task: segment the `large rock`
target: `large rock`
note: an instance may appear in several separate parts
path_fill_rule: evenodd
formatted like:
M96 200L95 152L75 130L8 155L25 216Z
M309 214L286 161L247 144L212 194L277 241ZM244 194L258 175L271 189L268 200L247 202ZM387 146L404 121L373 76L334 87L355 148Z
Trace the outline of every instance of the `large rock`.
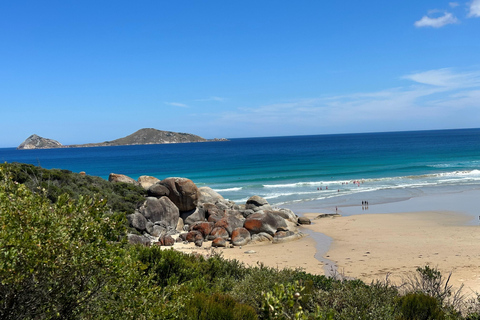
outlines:
M224 216L214 215L209 215L207 221L209 222L213 222L215 223L219 221L224 218Z
M272 242L273 240L273 236L267 233L263 232L260 233L252 235L252 242L258 243L267 242Z
M150 176L143 175L138 178L137 181L140 185L142 187L146 190L147 190L154 184L160 181L158 178Z
M219 201L221 200L225 200L222 196L215 191L209 187L200 187L202 188L198 188L199 194L200 195L198 201L198 203L202 204L205 203L210 203L215 204Z
M147 231L151 236L156 237L161 237L165 235L173 235L178 233L178 231L173 227L166 222L164 221L158 221L156 222L155 222L149 233L148 229L149 230L148 228Z
M144 236L133 234L127 234L127 238L129 243L132 244L140 244L145 246L149 246L151 242L150 243L150 239Z
M178 219L178 221L176 229L177 232L182 232L184 229L184 223L183 219Z
M244 218L246 218L250 215L256 212L250 209L242 209L240 210L239 210L241 214L242 214Z
M233 231L234 230L240 227L243 227L244 221L237 218L236 216L232 215L228 215L216 222L214 226L217 227L221 227L225 229L231 235Z
M180 215L178 209L175 205L169 198L165 197L158 199L154 197L147 197L144 203L139 210L146 218L152 222L163 221L167 223L167 225L175 229L177 226Z
M173 177L162 180L162 181L158 183L168 188L169 192L168 196L171 201L176 205L181 212L194 210L197 206L199 196L199 192L197 186L190 179Z
M139 183L135 180L132 178L125 175L121 174L110 173L108 180L110 182L117 182L128 183L136 185L139 185Z
M169 235L165 235L159 238L159 242L161 246L173 246L175 243L175 239Z
M212 242L212 247L225 247L227 246L227 242L226 239L222 238L215 238Z
M266 210L264 211L269 211L273 214L277 215L285 219L295 223L297 222L298 218L295 214L294 212L289 209L281 208L275 208L272 210Z
M203 238L207 237L210 234L214 227L214 223L212 222L198 222L193 225L192 224L191 230L201 231Z
M167 229L165 226L161 225L154 224L151 232L149 232L150 235L157 238L165 236L167 233Z
M224 211L219 209L215 204L211 203L203 203L202 206L205 212L205 216L208 217L212 215L217 216L222 216L224 215Z
M207 240L213 240L217 238L219 238L228 239L230 236L226 229L225 229L221 227L214 227L213 229L207 237Z
M305 217L299 217L298 219L298 223L304 225L309 225L311 224L311 220L309 218Z
M265 199L259 196L256 195L251 197L247 200L245 207L245 209L249 209L254 211L256 212L262 210L269 210L273 209L271 207Z
M284 219L268 212L257 212L247 217L244 223L244 227L252 234L256 234L261 232L265 232L273 236L274 236L278 228L287 228L287 224Z
M165 196L169 196L170 192L168 188L165 186L157 182L149 187L147 190L148 197L149 196L150 196L158 198Z
M144 231L146 228L147 220L140 212L136 211L132 214L127 215L127 219L129 222L130 226L140 231Z
M300 232L296 233L291 231L279 231L281 232L277 232L277 233L273 239L273 242L274 244L287 242L297 240L305 236L306 235Z
M245 245L249 243L251 239L251 236L248 230L242 227L235 229L232 233L232 235L231 240L233 245L237 246L241 246Z
M189 232L188 232L185 238L187 242L194 242L198 240L202 240L203 242L203 236L201 232L196 230L194 230Z
M180 217L181 217L185 224L191 225L197 222L204 222L205 220L205 212L203 208L199 207L189 211L183 212L181 212Z

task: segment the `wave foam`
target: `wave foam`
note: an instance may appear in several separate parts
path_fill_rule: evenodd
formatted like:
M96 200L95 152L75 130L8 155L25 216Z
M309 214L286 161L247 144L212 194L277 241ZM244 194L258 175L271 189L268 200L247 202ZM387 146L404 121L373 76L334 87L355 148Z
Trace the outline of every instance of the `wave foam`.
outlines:
M219 192L232 192L239 191L243 189L242 187L231 187L233 188L219 189L213 189L214 191Z

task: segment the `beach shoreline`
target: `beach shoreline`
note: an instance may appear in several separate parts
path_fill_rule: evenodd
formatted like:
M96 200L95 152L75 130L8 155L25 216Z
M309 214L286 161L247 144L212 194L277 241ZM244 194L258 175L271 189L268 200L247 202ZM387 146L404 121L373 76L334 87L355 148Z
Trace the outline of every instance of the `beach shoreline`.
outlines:
M336 272L346 277L359 279L367 283L388 278L392 283L399 284L416 272L416 268L428 265L439 269L446 278L452 272L450 283L456 288L464 286L463 292L469 295L480 291L480 227L471 209L475 207L475 202L470 201L480 195L479 189L464 193L455 193L415 198L395 203L370 206L368 210L363 209L360 214L350 212L363 208L351 208L343 216L314 219L323 212L306 213L302 214L312 220L312 225L302 225L299 230L308 235L298 240L277 244L249 244L245 246L221 249L213 249L227 259L236 259L249 266L263 265L275 268L300 268L309 273L328 276ZM209 243L205 243L203 248L197 248L190 244L175 247L181 251L189 253L195 252L205 254L212 250ZM445 210L438 210L438 206L451 201L458 202L467 200L471 202L457 206L468 210L457 211ZM340 208L339 213L345 213L346 208ZM413 211L419 207L422 211ZM426 210L430 207L437 210Z
M356 215L313 220L313 224L307 227L316 232L320 232L334 239L326 254L327 258L334 261L339 271L347 276L360 279L368 283L377 280L385 280L387 276L394 283L399 284L414 273L416 268L428 265L437 268L446 277L452 271L450 283L456 288L464 285L464 293L480 292L480 249L477 244L480 239L480 226L468 225L469 217L455 212L424 211L418 212ZM314 218L315 214L310 214L309 217Z

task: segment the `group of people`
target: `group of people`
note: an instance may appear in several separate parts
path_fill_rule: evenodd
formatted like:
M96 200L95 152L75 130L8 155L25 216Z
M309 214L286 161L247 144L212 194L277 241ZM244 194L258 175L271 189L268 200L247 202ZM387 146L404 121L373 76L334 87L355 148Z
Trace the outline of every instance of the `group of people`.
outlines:
M368 209L368 205L369 205L368 201L362 201L362 210L366 210Z
M357 186L359 186L357 187L361 186L359 185L364 183L364 180L354 180L350 182ZM317 187L317 189L318 191L323 190L323 187ZM342 185L347 185L350 183L348 182L342 182ZM328 190L328 186L325 186L325 190ZM339 192L340 192L340 189L336 190ZM363 202L362 203L363 205Z

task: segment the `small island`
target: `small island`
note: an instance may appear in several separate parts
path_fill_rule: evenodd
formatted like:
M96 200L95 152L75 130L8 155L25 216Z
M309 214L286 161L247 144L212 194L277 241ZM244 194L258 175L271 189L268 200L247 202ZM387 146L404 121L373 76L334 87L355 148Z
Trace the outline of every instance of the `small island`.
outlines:
M34 134L29 137L16 148L20 150L27 149L40 149L63 148L93 147L112 146L137 145L158 144L181 143L206 142L213 141L227 141L227 139L221 138L217 138L209 140L193 134L158 130L153 128L143 128L125 137L114 140L97 143L93 143L69 145L63 145L59 142L55 140L41 137L35 134Z

